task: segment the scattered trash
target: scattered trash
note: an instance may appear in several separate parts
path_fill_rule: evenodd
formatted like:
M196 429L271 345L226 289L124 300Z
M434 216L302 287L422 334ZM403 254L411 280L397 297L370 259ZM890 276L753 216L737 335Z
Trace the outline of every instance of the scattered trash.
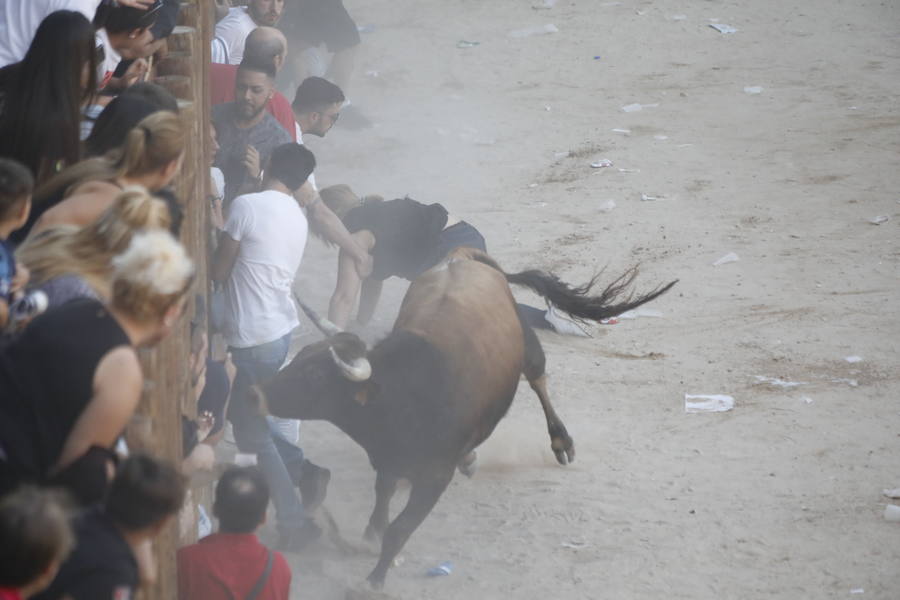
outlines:
M600 212L607 213L611 212L617 206L614 200L607 200L597 207Z
M655 201L660 199L660 197L658 196L652 196L642 193L641 196L641 201Z
M859 594L864 594L865 592L863 588L855 588L850 590L850 594L854 595Z
M480 42L477 41L459 40L456 45L456 47L461 49L470 48L480 45Z
M664 314L660 311L655 309L643 307L641 307L626 312L619 315L619 319L635 319L640 317L655 318L663 318Z
M894 522L900 522L900 506L889 504L885 506L884 517L887 521Z
M854 356L848 356L844 358L845 361L852 364L862 362L863 358L860 356L852 355Z
M555 6L557 0L542 0L541 2L533 4L532 7L534 10L538 10L551 9Z
M369 70L364 73L368 77L374 78L378 78L380 74L377 70Z
M718 259L711 264L714 266L719 266L730 263L734 262L738 262L740 259L738 255L733 252L731 252Z
M357 26L358 33L366 34L376 32L376 25L367 24L365 25Z
M508 33L509 37L514 38L522 38L539 35L558 33L559 29L553 24L547 24L542 26L537 26L515 30Z
M617 318L615 317L609 317L611 318L601 319L597 322L602 325L615 325L619 322Z
M765 89L760 86L745 86L743 89L744 92L752 95L759 94Z
M257 466L257 454L237 453L234 457L234 464L239 467Z
M590 164L591 168L602 168L614 166L613 165L612 161L608 159L601 159Z
M778 378L757 375L755 377L758 384L768 384L777 387L788 388L806 385L806 382L799 382L789 381Z
M807 404L811 404L813 403L813 399L809 397L805 396L800 399L802 400Z
M654 135L654 139L660 141L664 141L669 139L670 138L666 135Z
M600 5L602 7L613 7L622 5L622 2L621 2L615 1L617 2L606 2Z
M724 412L732 410L734 406L734 398L727 395L693 395L685 394L685 413L694 413Z
M632 104L626 105L622 107L622 110L627 113L642 111L643 107L640 103L634 103Z
M598 55L593 57L593 60L601 60L601 56Z
M631 133L632 132L628 129L615 128L611 130L612 132L619 133L627 135Z
M402 566L405 562L405 558L402 556L398 556L394 558L392 567L397 567Z
M562 152L558 152L554 153L554 158L559 159L566 158L570 156L570 152L568 151L564 151Z
M530 188L534 188L538 187L538 183L532 183L527 186Z
M858 387L859 384L857 379L839 378L831 379L832 383L844 383L852 387Z
M550 105L545 105L544 108L545 111L550 112L552 110Z
M890 217L886 215L880 215L870 219L869 218L869 223L876 225L880 225L889 221Z
M437 566L430 569L425 574L430 577L446 576L451 574L453 569L453 565L450 561L446 561L441 563Z
M562 547L577 550L586 548L588 546L587 542L578 540L570 540L572 541L563 542L559 545Z
M619 169L616 169L621 173L639 173L640 171L641 170L637 169L617 168Z
M678 14L674 15L670 15L669 19L675 21L682 21L687 19L687 16L682 14Z
M896 499L900 499L900 488L893 489L887 489L883 490L883 495L889 498Z
M738 31L735 27L729 25L717 23L710 23L709 26L723 34L730 34L734 33Z

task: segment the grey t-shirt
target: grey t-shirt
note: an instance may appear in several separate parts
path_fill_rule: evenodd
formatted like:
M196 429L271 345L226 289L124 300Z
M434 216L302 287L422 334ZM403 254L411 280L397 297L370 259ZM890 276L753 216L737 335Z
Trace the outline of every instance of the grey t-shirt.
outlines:
M44 291L48 297L48 309L58 307L73 299L84 298L99 300L99 297L93 288L88 284L86 280L79 276L74 274L67 274L52 278L34 288Z
M261 122L252 128L241 129L236 126L234 120L234 102L213 106L212 116L216 129L219 148L214 165L223 171L225 179L225 202L230 203L238 193L248 175L243 162L248 144L254 146L260 155L260 164L263 170L274 148L293 140L283 127L270 113L266 112Z

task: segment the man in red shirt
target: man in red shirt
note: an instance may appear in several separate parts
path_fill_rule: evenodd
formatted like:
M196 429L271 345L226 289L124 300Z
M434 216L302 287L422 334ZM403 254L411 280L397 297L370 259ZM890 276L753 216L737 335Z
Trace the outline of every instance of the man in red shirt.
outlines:
M277 73L282 67L286 60L288 45L284 34L276 28L268 27L258 27L251 32L246 41L244 56L255 63L274 64ZM210 67L210 84L211 104L215 105L235 101L235 84L238 65L212 63ZM287 131L293 141L297 141L297 128L290 102L281 93L276 91L266 108Z
M230 600L250 598L257 600L288 600L291 580L291 570L281 553L269 550L258 539L255 532L264 523L269 497L268 487L260 470L255 467L230 467L222 475L216 487L213 511L220 524L219 532L206 537L197 543L180 549L177 555L179 600Z

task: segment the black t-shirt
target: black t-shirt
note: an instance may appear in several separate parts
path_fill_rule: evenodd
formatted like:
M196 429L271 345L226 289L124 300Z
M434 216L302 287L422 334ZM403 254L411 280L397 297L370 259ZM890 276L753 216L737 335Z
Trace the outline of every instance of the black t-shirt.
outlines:
M43 593L33 596L34 600L58 600L69 597L73 600L131 600L139 581L138 566L132 550L116 527L100 508L96 507L88 510L76 519L73 525L76 538L75 549L60 569L52 584Z
M420 272L422 263L439 241L439 235L447 223L448 213L441 204L425 205L409 198L386 201L370 201L349 211L343 220L347 229L352 233L362 230L371 231L375 238L375 245L372 251L373 265L372 278L382 280L395 276L413 280Z

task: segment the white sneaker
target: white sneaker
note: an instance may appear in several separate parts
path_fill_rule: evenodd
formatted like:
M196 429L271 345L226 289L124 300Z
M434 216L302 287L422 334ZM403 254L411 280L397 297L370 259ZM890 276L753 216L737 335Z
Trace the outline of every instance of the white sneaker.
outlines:
M591 335L580 325L573 320L559 314L552 304L548 304L548 308L544 316L545 320L550 324L554 331L562 335L570 335L580 337L591 337Z

